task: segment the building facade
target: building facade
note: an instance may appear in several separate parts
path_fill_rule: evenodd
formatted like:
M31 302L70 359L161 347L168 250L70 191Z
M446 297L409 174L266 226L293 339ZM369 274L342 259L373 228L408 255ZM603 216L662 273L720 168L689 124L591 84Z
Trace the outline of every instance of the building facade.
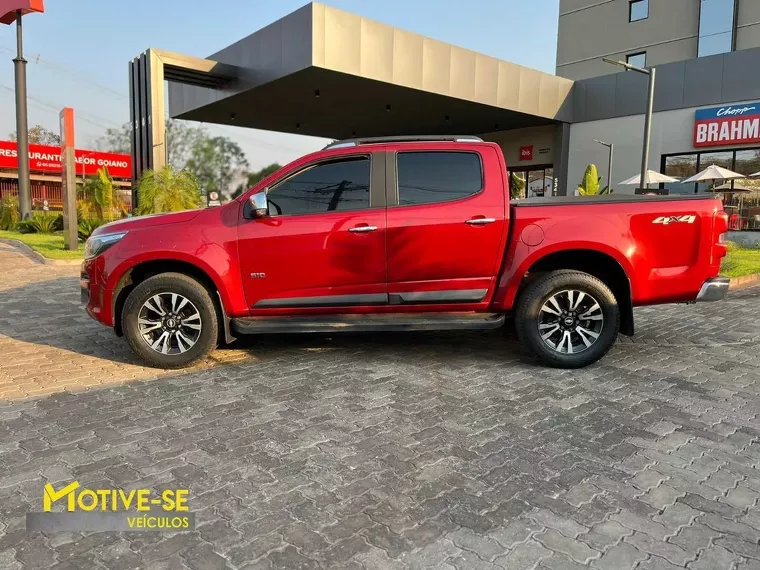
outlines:
M607 150L594 139L614 144L613 185L616 193L635 192L635 187L616 184L640 172L647 83L647 77L638 73L620 72L620 68L604 62L602 56L657 70L649 168L683 180L714 163L747 176L744 180L729 183L729 189L742 189L723 194L725 208L731 215L732 230L760 230L760 178L749 177L760 171L760 54L760 0L561 0L557 65L557 74L574 80L568 159L569 194L589 164L595 164L604 176L608 168ZM710 184L662 184L660 190L671 194L687 194L715 190ZM581 33L582 28L594 33Z
M626 61L638 66L654 66L723 53L760 47L760 3L756 0L560 0L560 8L556 74L574 80L586 79L616 72L615 68L603 62L603 57Z

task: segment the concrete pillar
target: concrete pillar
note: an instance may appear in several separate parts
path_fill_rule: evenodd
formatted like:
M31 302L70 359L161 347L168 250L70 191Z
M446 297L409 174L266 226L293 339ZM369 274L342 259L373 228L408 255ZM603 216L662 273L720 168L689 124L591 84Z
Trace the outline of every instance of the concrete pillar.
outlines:
M574 191L568 192L569 147L570 135L570 123L560 123L555 126L554 153L554 175L557 180L558 196L574 195Z

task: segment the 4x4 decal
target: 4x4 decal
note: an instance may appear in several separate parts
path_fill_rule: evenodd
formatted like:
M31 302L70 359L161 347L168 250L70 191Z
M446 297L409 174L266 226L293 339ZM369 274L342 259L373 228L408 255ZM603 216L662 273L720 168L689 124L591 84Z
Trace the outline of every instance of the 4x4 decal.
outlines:
M652 223L655 224L662 224L667 225L673 223L684 223L693 224L696 220L696 215L684 215L682 216L661 216L656 218Z

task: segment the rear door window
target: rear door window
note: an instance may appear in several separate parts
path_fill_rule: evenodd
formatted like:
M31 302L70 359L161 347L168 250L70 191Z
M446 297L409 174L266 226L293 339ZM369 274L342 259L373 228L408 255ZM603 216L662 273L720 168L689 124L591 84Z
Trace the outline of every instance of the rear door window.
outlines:
M412 205L445 202L465 198L478 193L483 189L483 172L480 156L474 152L430 151L428 152L401 152L397 154L398 191L399 205Z

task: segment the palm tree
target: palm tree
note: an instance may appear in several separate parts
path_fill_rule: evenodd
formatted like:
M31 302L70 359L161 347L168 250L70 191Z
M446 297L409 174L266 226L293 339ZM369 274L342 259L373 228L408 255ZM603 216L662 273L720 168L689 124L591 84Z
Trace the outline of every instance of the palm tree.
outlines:
M195 177L187 170L176 172L172 167L167 165L159 170L150 170L145 172L138 184L138 206L136 214L140 215L178 211L197 208L200 204L200 192Z
M106 166L97 171L97 177L88 179L84 186L84 210L90 213L94 212L97 219L105 219L107 213L109 218L113 213L117 213L123 217L127 215L127 207L119 189L114 185Z

